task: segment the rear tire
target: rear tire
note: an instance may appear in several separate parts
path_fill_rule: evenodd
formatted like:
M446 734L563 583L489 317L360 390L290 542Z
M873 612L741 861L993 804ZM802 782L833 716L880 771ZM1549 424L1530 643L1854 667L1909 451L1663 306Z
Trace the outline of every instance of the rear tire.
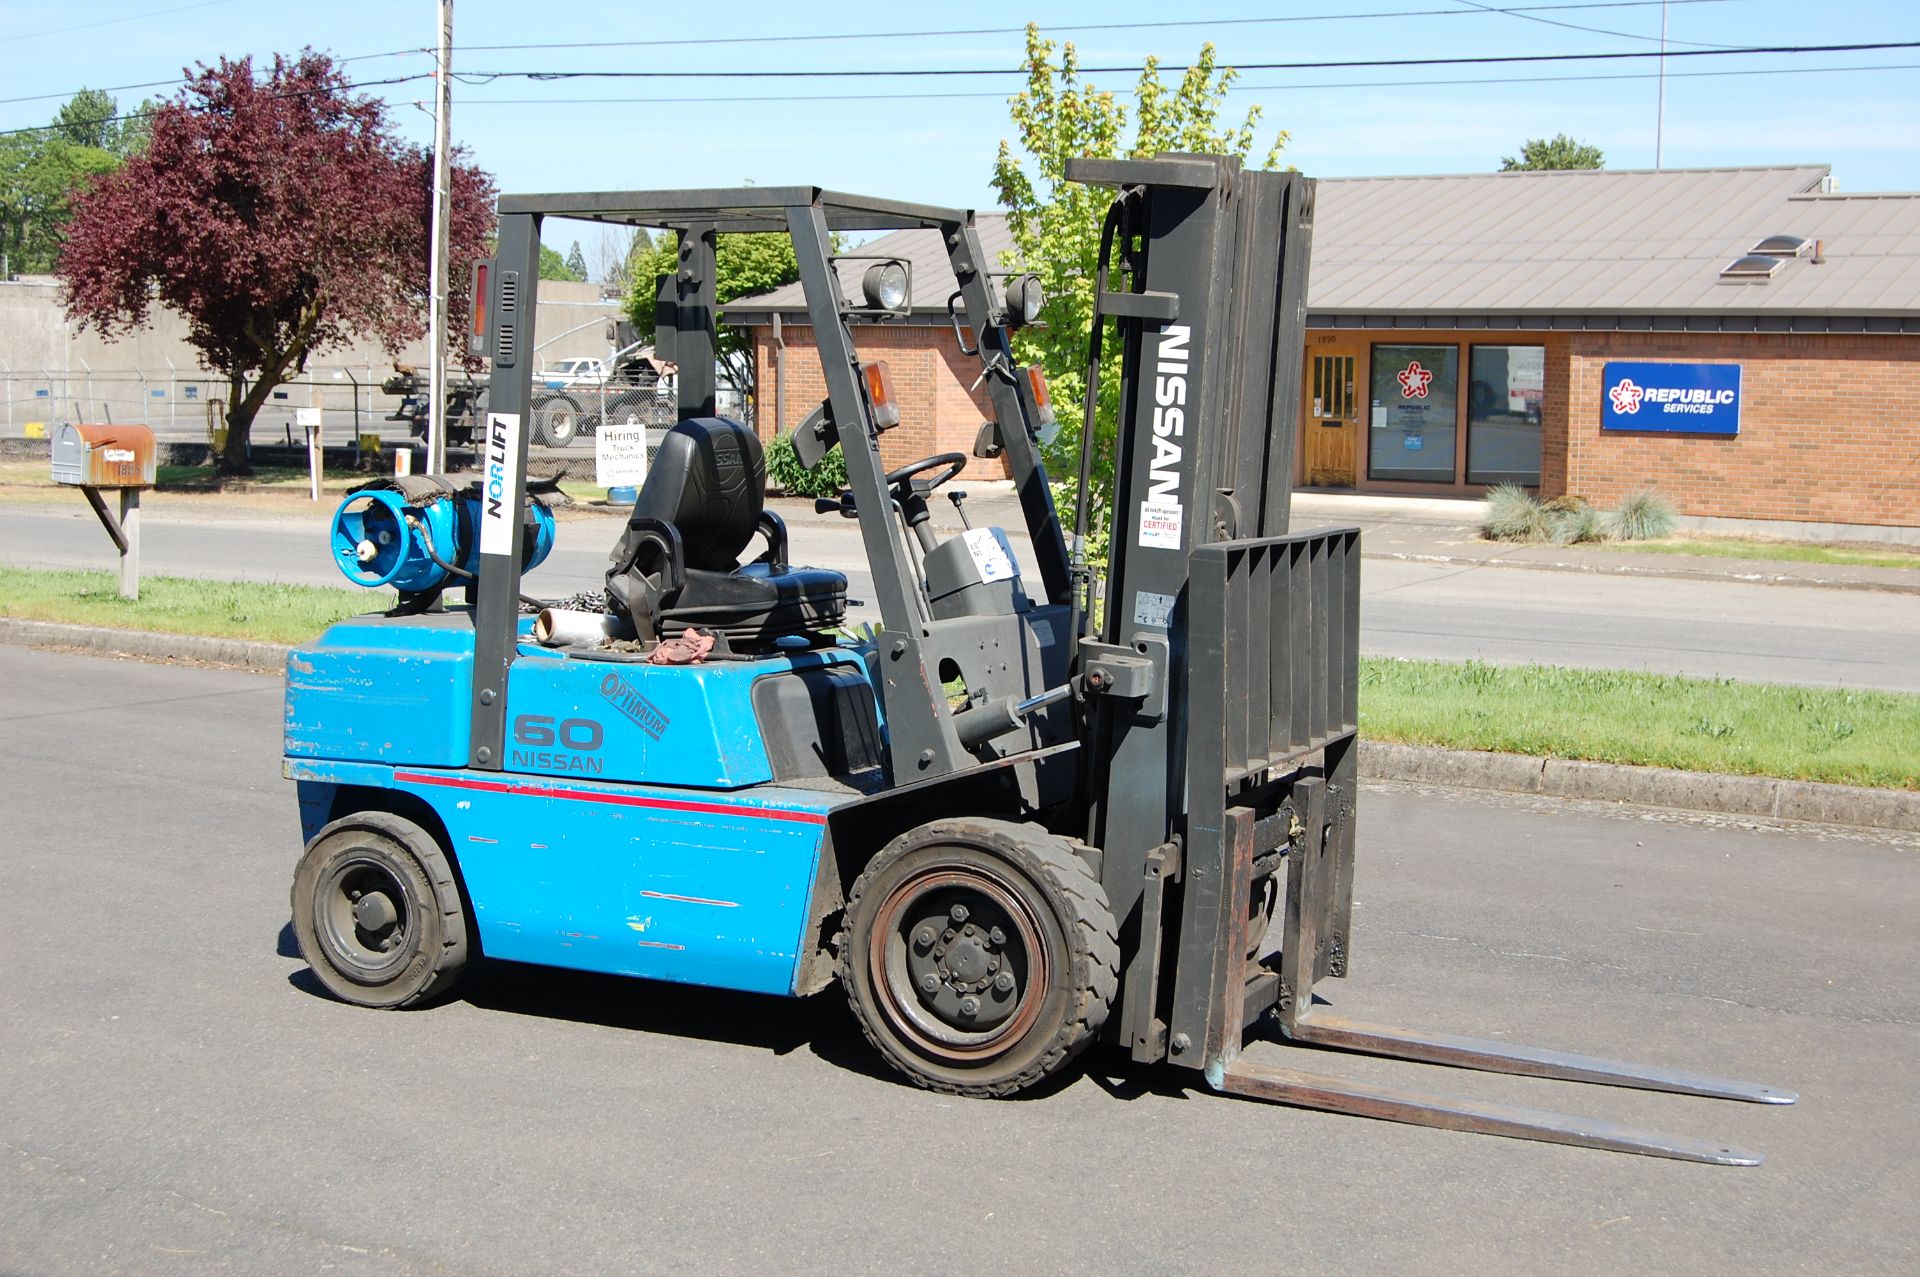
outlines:
M327 990L345 1002L381 1009L415 1006L445 993L458 979L468 959L467 918L449 860L433 836L409 820L383 812L363 812L329 823L310 842L297 867L290 898L293 928L302 956Z
M534 412L534 427L535 443L564 448L571 444L581 431L581 413L577 402L567 395L557 395L543 402Z
M1035 826L971 818L935 821L894 839L869 865L851 889L838 974L863 1031L887 1061L924 1088L975 1097L1011 1096L1061 1072L1091 1043L1105 1021L1117 988L1119 953L1115 926L1102 885L1067 842Z

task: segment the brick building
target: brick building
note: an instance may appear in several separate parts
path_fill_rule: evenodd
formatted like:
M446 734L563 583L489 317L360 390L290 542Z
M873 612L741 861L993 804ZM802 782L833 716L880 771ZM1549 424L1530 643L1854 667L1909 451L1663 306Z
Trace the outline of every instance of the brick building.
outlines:
M1920 415L1910 410L1908 386L1920 375L1920 194L1837 194L1822 165L1772 168L1526 173L1320 181L1314 232L1295 477L1302 485L1425 495L1472 495L1502 481L1606 503L1650 482L1692 517L1806 524L1809 532L1909 538L1920 525ZM943 311L953 280L931 232L896 232L860 249L912 261L915 299L910 319L861 328L862 352L889 361L903 403L903 426L882 441L890 463L970 446L986 407ZM793 428L825 393L797 285L731 304L728 319L754 332L763 433ZM980 233L990 254L1009 246L1002 219L983 215Z

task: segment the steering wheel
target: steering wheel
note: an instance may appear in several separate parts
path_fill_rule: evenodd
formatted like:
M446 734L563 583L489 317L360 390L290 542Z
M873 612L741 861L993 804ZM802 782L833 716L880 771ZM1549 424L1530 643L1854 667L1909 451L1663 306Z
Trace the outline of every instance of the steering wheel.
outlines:
M930 456L888 473L884 479L885 486L891 488L911 482L911 491L925 496L960 474L968 462L967 455L959 452L948 452ZM944 467L944 472L929 480L917 480L914 476Z

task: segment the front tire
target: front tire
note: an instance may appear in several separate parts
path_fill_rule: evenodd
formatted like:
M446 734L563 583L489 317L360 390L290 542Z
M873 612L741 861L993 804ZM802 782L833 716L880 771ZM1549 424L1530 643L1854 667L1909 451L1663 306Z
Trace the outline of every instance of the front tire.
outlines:
M1018 1093L1064 1070L1094 1039L1107 1017L1117 987L1118 949L1115 925L1100 881L1065 841L1036 827L986 819L949 819L926 824L894 840L867 866L850 893L838 973L863 1032L888 1061L922 1087L966 1096L997 1097Z
M382 812L363 812L327 824L312 840L298 864L291 892L292 923L301 954L326 989L345 1002L381 1009L408 1007L431 1000L451 988L467 963L467 918L450 863L436 840L413 821Z

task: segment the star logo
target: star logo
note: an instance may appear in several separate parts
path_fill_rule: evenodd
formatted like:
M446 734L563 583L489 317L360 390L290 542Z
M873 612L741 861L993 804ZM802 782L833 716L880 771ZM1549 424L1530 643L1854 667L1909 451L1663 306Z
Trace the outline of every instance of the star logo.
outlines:
M1397 374L1397 378L1402 388L1403 398L1426 398L1434 376L1433 372L1422 367L1418 359L1409 363L1408 367Z
M1644 390L1628 378L1624 378L1608 392L1615 412L1622 415L1631 415L1636 414L1640 406Z

